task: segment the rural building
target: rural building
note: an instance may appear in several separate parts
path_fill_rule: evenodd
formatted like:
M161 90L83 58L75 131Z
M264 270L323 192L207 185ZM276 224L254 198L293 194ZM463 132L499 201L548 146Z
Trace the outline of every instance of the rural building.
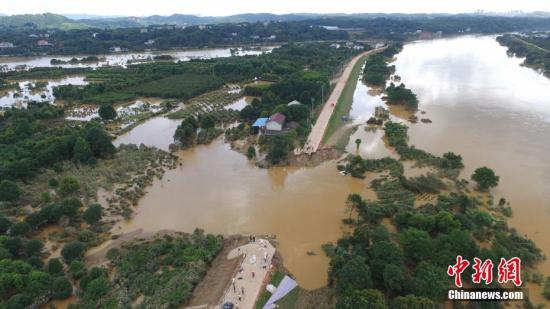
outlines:
M13 43L9 42L0 42L0 48L12 48L16 46Z
M283 133L286 129L292 129L285 126L285 122L286 116L281 113L277 113L268 118L259 118L253 123L252 127L258 129L260 134L271 135L277 135ZM290 126L294 127L294 123Z
M282 131L284 126L285 120L286 117L281 113L276 113L270 117L266 124L266 130L269 131Z
M252 127L260 128L265 128L268 120L270 119L268 118L259 118L253 123Z
M53 45L46 40L40 40L35 43L39 46L48 46Z
M290 102L286 105L288 106L301 105L302 103L296 100L294 100Z

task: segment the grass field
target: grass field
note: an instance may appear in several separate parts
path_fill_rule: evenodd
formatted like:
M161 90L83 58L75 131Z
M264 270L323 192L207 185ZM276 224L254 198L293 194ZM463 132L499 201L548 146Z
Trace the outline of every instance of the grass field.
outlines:
M338 101L334 111L332 115L328 125L323 138L323 143L326 143L329 138L343 125L342 117L348 114L351 108L353 101L353 95L356 88L357 80L361 72L361 70L368 56L364 56L356 63L352 71L348 81Z

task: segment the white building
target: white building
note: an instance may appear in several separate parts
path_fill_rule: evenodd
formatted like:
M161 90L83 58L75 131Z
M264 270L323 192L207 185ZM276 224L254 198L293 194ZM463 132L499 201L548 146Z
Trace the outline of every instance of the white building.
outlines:
M285 120L286 117L282 114L280 113L276 113L269 118L266 125L266 130L271 131L282 131Z

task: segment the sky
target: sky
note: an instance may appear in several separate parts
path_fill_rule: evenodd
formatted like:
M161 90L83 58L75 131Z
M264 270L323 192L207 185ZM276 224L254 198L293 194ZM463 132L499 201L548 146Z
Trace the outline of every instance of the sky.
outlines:
M131 16L170 15L176 13L209 16L223 16L244 13L273 13L277 14L294 13L454 13L473 12L479 9L487 11L505 12L516 10L521 10L525 12L538 11L550 11L550 0L336 0L204 0L63 0L0 0L0 13L9 15L16 14L32 14L49 12L60 14L78 14Z

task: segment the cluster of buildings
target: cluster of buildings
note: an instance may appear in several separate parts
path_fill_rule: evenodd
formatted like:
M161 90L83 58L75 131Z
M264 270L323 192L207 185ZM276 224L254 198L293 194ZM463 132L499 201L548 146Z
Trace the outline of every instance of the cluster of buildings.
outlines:
M348 41L349 42L341 43L334 43L329 45L330 48L338 49L341 48L345 48L357 50L362 50L365 48L364 45L358 44Z
M13 48L16 46L13 43L9 42L0 42L0 48Z

